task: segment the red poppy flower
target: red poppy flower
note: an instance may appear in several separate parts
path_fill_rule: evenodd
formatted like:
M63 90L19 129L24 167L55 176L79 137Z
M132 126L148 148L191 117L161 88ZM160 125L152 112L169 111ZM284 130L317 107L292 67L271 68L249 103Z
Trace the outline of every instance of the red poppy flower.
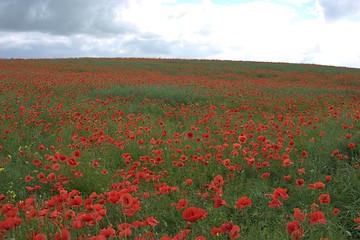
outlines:
M27 182L30 182L33 178L31 175L27 175L25 178L26 183Z
M284 177L283 175L283 179L286 181L292 180L291 179L291 175L285 175Z
M355 143L349 143L348 146L349 149L351 149L355 147Z
M217 236L221 233L222 233L222 229L217 227L213 227L215 228L212 228L211 233L212 235Z
M187 229L185 230L184 230L179 233L175 236L174 237L173 239L176 240L174 239L178 240L176 239L180 240L187 239L187 237L189 234L191 230Z
M225 182L222 176L221 175L217 175L213 180L213 182L216 186L220 187L224 185Z
M311 214L309 219L310 223L310 225L313 225L317 223L325 224L327 220L326 221L324 213L320 211L317 211Z
M279 197L280 196L283 200L287 200L289 196L288 197L287 190L288 189L278 188L276 189L275 189L273 194L274 194L275 197Z
M325 178L327 182L331 182L332 178L330 175L327 175Z
M123 207L131 207L133 202L133 200L132 196L128 193L125 193L120 196L120 201Z
M238 141L241 143L246 143L247 139L248 138L244 135L241 135L238 137Z
M218 208L223 205L228 206L228 205L225 200L221 199L222 198L217 197L213 206L214 208Z
M74 159L76 158L68 158L67 161L68 166L75 167L80 164Z
M300 224L299 222L295 220L296 221L288 222L287 225L287 230L288 234L292 234L295 230L299 229Z
M233 226L229 232L229 236L231 240L235 239L240 238L240 233L239 235L240 229L241 228L237 225L233 225Z
M301 240L304 235L303 230L303 228L299 228L295 230L291 233L292 239L293 240Z
M334 208L332 213L335 215L339 214L341 211L340 209L336 208Z
M74 159L75 158L79 158L80 156L80 151L79 150L75 150L73 154Z
M282 204L276 197L272 197L272 201L270 202L268 206L270 207L268 208L273 208L277 207L279 210Z
M35 235L33 239L34 240L47 240L47 238L45 234L39 233Z
M239 199L238 200L236 203L236 205L240 210L244 208L244 207L248 207L252 206L252 202L251 199L246 196L244 196Z
M328 194L321 194L319 197L319 202L322 204L328 204L330 201L330 195Z
M56 163L52 165L51 168L51 169L56 170L54 171L60 170L61 167L60 164Z
M42 144L38 146L38 150L41 151L45 150L47 148Z
M100 232L99 236L102 236L106 238L115 238L116 230L111 227L107 227L109 228L104 228L100 230Z
M267 173L263 173L261 176L261 178L266 179L270 177L270 173L266 172Z
M304 184L305 183L303 179L296 179L296 181L295 182L298 187L302 187Z
M207 212L203 209L194 207L190 207L186 209L185 209L182 214L183 219L190 222L194 222L201 218L205 218L207 216Z
M176 208L177 210L181 210L187 207L188 203L188 200L186 199L180 199L177 204Z
M145 226L149 225L153 227L157 225L159 223L155 218L151 216L152 217L148 217L143 221L145 222L144 226Z
M286 167L291 165L294 163L289 160L291 159L285 159L284 161L283 159L282 167Z
M192 179L186 179L185 184L187 185L191 185L193 183Z
M307 216L307 214L302 213L300 209L298 208L294 208L294 218L301 222L303 222Z
M127 238L131 236L132 234L132 230L130 228L126 228L126 229L120 231L119 236L121 238Z
M279 210L282 204L274 194L264 194L264 196L269 196L273 199L272 200L269 204L269 206L268 204L269 208L273 208L278 207Z
M58 233L55 234L55 238L53 239L58 240L69 240L71 239L71 235L69 231L65 229L63 230L62 230L60 234Z

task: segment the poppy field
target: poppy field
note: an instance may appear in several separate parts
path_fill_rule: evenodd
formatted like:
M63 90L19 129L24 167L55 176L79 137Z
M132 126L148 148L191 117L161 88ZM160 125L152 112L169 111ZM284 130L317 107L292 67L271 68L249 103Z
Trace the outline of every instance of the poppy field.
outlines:
M106 59L83 58L79 59L0 59L0 239L53 239L58 240L77 239L92 240L115 239L197 240L212 239L316 239L320 240L360 239L360 69L293 64L198 60L152 59Z

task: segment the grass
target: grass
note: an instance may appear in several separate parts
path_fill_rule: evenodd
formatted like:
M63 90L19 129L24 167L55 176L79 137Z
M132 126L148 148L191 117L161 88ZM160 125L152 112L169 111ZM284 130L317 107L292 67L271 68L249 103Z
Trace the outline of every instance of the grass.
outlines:
M358 98L360 70L296 64L164 59L91 59L0 60L13 80L1 82L1 110L0 127L2 137L0 155L2 163L0 174L0 193L4 194L0 203L0 233L10 239L26 239L42 232L50 239L62 230L70 232L72 238L102 235L105 228L113 228L117 239L121 239L121 224L132 222L130 239L147 239L144 235L151 233L154 239L170 236L178 240L183 231L190 230L187 239L203 236L207 239L231 239L228 231L216 236L212 235L211 230L229 222L240 227L240 239L292 239L286 227L288 223L295 220L294 208L299 208L307 217L299 225L303 232L301 239L356 239L360 237L355 220L359 216L360 182L359 166L360 160L359 146L360 138ZM180 199L188 199L188 206L204 209L208 215L190 224L182 218L183 210L177 210L176 205ZM312 203L318 204L318 210L325 214L326 224L309 224ZM287 190L288 198L276 197L281 203L280 207L270 208L271 194L279 188ZM123 202L112 203L109 196L115 192L119 198L127 193L133 198L129 207ZM253 205L239 210L235 204L243 196L249 196ZM22 223L5 230L4 223L18 216ZM324 205L319 202L320 194L329 194L330 202ZM157 220L152 226L144 222L149 216ZM224 205L213 207L217 198L224 200ZM312 188L310 184L325 183L324 188ZM50 214L40 218L40 211L48 209ZM283 160L289 158L292 165L283 166ZM295 181L301 178L305 183L301 188ZM28 207L23 204L34 198L34 204ZM240 134L247 137L246 143L239 140ZM220 175L224 181L219 185L215 181ZM38 213L30 218L28 213L35 209ZM66 211L73 211L72 217L65 217ZM334 207L341 210L339 214L333 214ZM107 212L100 215L99 205ZM13 209L15 213L11 216L6 209ZM27 174L34 178L25 182ZM28 189L40 185L40 190ZM269 173L270 177L265 179L263 173ZM82 200L74 206L75 198ZM185 184L189 178L193 184ZM74 227L80 222L84 226ZM87 220L94 217L98 220Z

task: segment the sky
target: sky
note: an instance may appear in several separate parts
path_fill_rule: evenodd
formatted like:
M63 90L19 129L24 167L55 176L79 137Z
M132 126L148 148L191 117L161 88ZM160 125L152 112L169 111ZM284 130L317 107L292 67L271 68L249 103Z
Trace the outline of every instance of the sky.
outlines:
M207 59L276 62L306 63L360 68L360 0L185 0L0 0L0 58L66 58L89 57L126 57L159 58Z

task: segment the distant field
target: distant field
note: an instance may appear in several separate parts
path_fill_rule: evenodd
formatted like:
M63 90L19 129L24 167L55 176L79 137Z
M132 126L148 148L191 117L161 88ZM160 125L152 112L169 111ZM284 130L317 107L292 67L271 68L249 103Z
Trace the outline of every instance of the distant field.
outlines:
M340 68L322 66L278 63L160 59L84 59L0 60L0 239L99 239L191 239L265 239L330 239L360 239L360 69Z

